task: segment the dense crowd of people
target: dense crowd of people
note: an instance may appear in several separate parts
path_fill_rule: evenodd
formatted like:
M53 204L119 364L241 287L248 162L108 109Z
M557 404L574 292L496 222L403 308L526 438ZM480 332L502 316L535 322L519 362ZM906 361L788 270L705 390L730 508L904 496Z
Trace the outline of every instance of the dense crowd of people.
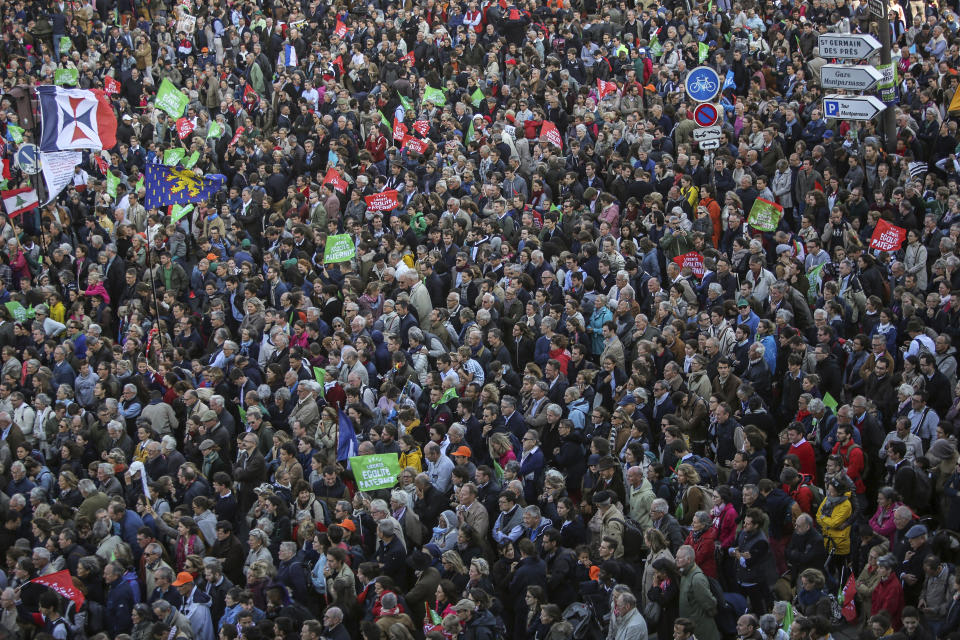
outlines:
M958 640L960 609L955 563L960 556L960 387L956 378L960 337L960 196L956 104L960 59L956 1L884 0L886 20L857 0L449 1L405 2L86 0L48 3L22 0L2 4L0 131L6 190L40 184L13 157L40 136L33 89L76 74L78 88L107 90L117 117L116 148L84 151L70 184L48 205L0 217L0 545L0 640L412 640L416 639L821 640L841 629L864 640ZM831 120L824 108L818 35L887 30L893 43L895 134L886 135L879 121ZM225 178L223 189L187 210L146 208L145 167L164 162ZM701 146L683 80L700 64L718 72L721 144ZM394 487L363 491L350 456L396 455L400 471ZM189 101L178 119L156 104L161 83L182 91ZM348 259L326 261L332 236L354 247ZM764 230L750 217L757 203L774 214L774 230ZM871 243L883 229L905 236L892 251Z

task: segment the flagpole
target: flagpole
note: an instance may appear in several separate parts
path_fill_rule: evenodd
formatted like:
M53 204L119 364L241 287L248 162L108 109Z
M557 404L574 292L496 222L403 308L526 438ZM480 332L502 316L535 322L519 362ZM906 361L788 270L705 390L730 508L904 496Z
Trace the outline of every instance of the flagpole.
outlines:
M38 172L35 174L36 178L36 186L38 198L39 223L41 239L42 254L44 258L46 257L47 249L43 224L43 202L46 200L44 178L43 180L39 142L41 139L40 126L41 114L40 109L39 94L37 91L37 112L34 114L32 131L37 151Z
M152 294L155 307L155 326L157 330L157 339L159 342L161 352L163 348L163 333L160 329L159 325L160 317L160 313L155 280L155 276L152 267L150 255L153 251L152 243L149 237L149 226L147 229L148 241L147 239L146 258L147 266L151 281L152 289ZM146 357L149 359L149 352Z

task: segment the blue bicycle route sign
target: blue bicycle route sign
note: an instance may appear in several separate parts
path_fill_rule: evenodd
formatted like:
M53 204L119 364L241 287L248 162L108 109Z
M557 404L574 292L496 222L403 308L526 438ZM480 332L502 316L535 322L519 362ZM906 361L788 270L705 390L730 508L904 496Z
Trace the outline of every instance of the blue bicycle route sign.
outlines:
M699 102L709 102L713 100L719 92L721 87L721 82L718 73L710 67L701 66L692 70L687 76L685 82L685 89L688 96L693 100Z

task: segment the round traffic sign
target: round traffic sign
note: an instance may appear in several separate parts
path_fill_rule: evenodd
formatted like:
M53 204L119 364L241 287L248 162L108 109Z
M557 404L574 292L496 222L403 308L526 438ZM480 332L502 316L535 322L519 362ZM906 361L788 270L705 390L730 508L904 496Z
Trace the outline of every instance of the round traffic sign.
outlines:
M708 127L714 125L719 118L719 111L716 105L709 103L701 103L694 109L694 119L697 125L701 127Z
M719 92L721 87L721 82L718 74L714 69L705 66L701 66L692 70L687 76L685 82L685 87L687 95L696 102L708 102L714 99Z
M15 165L24 173L30 175L36 174L40 171L40 167L38 151L36 145L27 143L20 146L14 156Z

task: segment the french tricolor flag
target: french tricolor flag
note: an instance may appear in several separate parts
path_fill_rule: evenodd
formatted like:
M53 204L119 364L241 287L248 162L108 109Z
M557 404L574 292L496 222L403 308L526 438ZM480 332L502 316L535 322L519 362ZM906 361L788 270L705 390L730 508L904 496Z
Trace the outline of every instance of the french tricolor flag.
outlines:
M278 57L278 65L289 67L293 67L297 66L298 62L297 54L295 49L292 45L286 44Z

